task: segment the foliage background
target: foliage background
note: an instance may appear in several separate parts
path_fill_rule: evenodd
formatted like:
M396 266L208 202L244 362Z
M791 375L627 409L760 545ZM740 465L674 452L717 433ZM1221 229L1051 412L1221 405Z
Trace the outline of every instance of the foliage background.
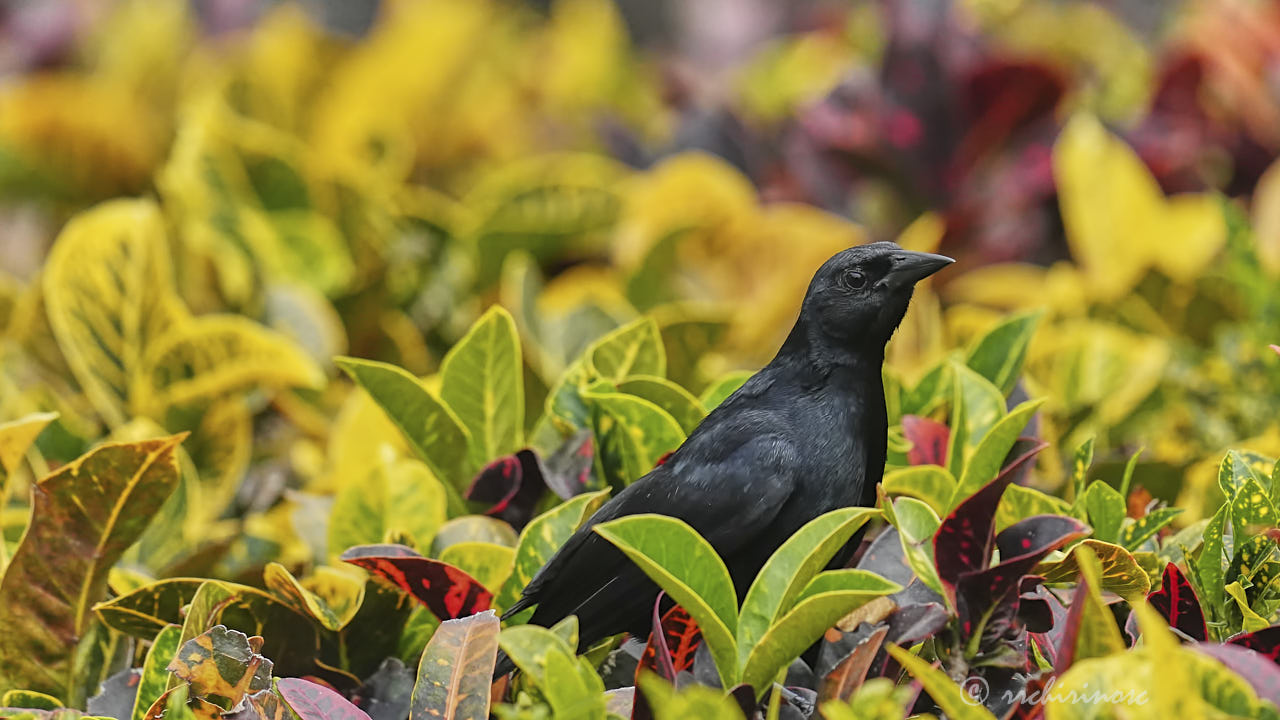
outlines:
M1280 456L1276 362L1280 261L1280 96L1272 79L1280 57L1280 9L1270 1L1206 0L1169 3L996 0L771 3L760 0L649 3L600 0L273 3L159 0L87 2L10 2L0 13L0 422L56 411L0 495L3 558L12 557L31 517L30 483L107 439L131 441L184 431L181 489L110 576L114 594L166 576L199 575L260 585L268 562L310 578L336 556L334 520L371 474L430 472L461 493L478 467L527 444L550 456L565 429L542 412L582 353L600 336L648 316L666 349L662 374L697 398L768 359L786 333L812 271L837 249L875 238L950 254L961 262L918 295L890 350L887 378L913 414L946 421L954 409L937 382L953 358L1012 312L1041 312L1013 398L1044 397L1033 432L1049 444L1022 483L1072 500L1070 453L1094 437L1095 475L1116 485L1135 451L1132 503L1164 502L1184 509L1173 528L1196 527L1222 505L1219 464L1228 448ZM333 362L342 355L392 362L449 398L445 355L496 302L515 319L521 420L446 471L423 467L386 415ZM446 518L426 511L411 528L381 509L361 511L385 516L354 538L434 536ZM895 463L907 465L905 430L897 426Z

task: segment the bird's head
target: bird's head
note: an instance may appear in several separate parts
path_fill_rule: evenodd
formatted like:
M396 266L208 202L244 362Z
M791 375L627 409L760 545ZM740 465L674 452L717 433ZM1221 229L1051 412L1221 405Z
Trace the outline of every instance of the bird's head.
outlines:
M878 242L845 249L831 258L816 272L805 297L797 330L802 328L811 349L822 349L840 353L859 353L864 350L880 353L904 317L916 283L952 263L953 259L940 255L909 251L891 242Z

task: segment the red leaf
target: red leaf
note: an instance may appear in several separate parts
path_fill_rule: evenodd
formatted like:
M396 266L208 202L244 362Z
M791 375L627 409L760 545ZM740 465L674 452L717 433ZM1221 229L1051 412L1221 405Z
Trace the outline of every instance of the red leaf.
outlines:
M554 493L563 499L567 500L586 491L590 483L595 454L591 431L584 429L572 436L559 448L547 457L541 460L541 469L545 483Z
M1280 665L1280 624L1250 633L1236 636L1230 639L1228 643L1241 646L1258 652L1267 657L1276 663Z
M1206 620L1200 603L1191 584L1174 563L1170 563L1165 566L1161 589L1148 595L1148 603L1167 620L1170 625L1195 640L1204 641L1208 639Z
M421 602L442 621L467 616L489 609L492 601L492 594L466 572L447 563L422 557L402 545L367 545L353 547L342 554L341 560L360 567L383 578Z
M659 616L660 606L666 593L660 593L654 605L653 627L637 670L637 681L643 668L653 671L674 683L676 675L692 666L697 648L701 642L701 631L690 615L678 605L674 605Z
M301 720L370 720L368 715L336 692L317 684L298 678L279 678L276 682L276 689Z
M954 604L956 586L963 574L986 570L990 561L994 539L994 515L1000 499L1023 466L1048 444L1041 442L1006 466L996 478L965 500L943 520L934 538L935 557L940 579Z
M945 425L933 420L912 415L904 415L902 419L903 434L912 444L912 449L907 452L909 465L920 465L931 464L946 467L946 457L950 434L949 428Z
M537 503L547 485L545 481L541 462L532 450L524 449L512 455L502 457L482 469L473 480L465 494L468 500L489 505L484 514L505 520L519 531L533 517Z

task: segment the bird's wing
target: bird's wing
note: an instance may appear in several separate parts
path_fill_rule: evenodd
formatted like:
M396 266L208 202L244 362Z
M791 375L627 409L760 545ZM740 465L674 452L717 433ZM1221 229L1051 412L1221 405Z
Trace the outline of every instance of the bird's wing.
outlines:
M586 604L607 609L608 603L621 600L647 581L644 575L615 547L592 530L595 525L629 515L652 512L682 519L699 532L724 558L731 555L773 520L796 486L794 446L779 435L753 436L714 460L692 453L676 458L632 484L593 515L531 581L514 612L538 602L540 616L554 621L575 613L584 623L588 621ZM723 439L710 436L707 441Z

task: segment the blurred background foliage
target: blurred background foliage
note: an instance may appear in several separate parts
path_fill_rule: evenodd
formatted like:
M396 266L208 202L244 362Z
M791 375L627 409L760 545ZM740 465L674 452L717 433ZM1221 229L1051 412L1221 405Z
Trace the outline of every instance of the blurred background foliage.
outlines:
M176 556L149 560L150 571L216 557L203 571L230 578L256 576L269 559L295 565L325 556L315 508L408 450L377 407L334 368L335 354L390 361L438 386L441 358L494 301L511 311L523 345L526 424L535 445L547 392L594 339L647 313L658 322L670 379L697 396L728 373L760 367L782 342L814 268L840 248L878 238L953 255L961 262L918 294L889 352L889 386L908 394L1012 310L1043 312L1015 398L1047 396L1036 431L1051 443L1028 482L1067 496L1067 452L1094 435L1100 475L1118 479L1125 459L1143 447L1134 481L1157 498L1188 508L1180 525L1207 517L1221 501L1215 471L1227 447L1280 455L1280 375L1268 346L1280 333L1280 108L1280 4L1255 0L1124 1L978 0L820 1L466 0L269 3L250 0L16 0L0 12L0 421L50 409L60 413L29 456L37 470L67 462L99 440L192 431L184 447L193 478L188 544ZM25 494L10 484L3 532L13 544L27 521ZM941 403L919 413L946 419Z

